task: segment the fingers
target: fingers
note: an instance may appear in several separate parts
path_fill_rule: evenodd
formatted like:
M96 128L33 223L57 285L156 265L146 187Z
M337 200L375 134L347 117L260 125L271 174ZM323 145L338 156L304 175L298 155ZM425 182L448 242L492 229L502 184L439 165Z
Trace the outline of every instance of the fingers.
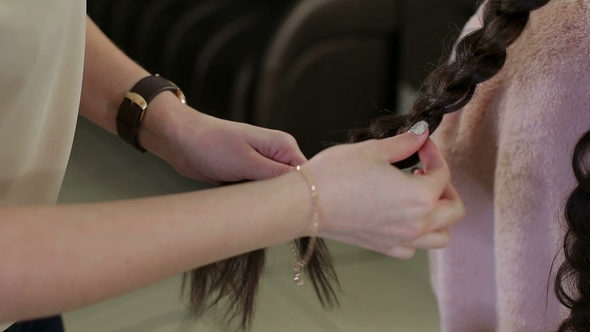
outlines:
M414 174L422 175L416 178L423 182L423 183L428 190L433 195L433 199L438 199L445 190L450 180L450 171L447 164L435 143L431 140L429 138L418 152L423 165L423 170L417 173L414 170Z
M430 214L420 221L424 226L422 229L424 234L412 241L407 243L408 246L419 248L429 249L442 248L447 246L450 240L450 232L449 227L463 219L465 215L465 208L456 189L449 183L438 202Z
M272 160L258 153L254 152L252 158L249 163L252 166L248 167L249 171L247 172L249 180L261 180L273 178L292 171L294 167L287 164Z
M413 257L416 251L416 247L413 247L411 243L406 245L402 245L396 246L386 249L374 245L362 246L366 249L377 252L381 253L388 256L400 259L405 260L409 259Z
M250 180L260 180L277 177L292 170L294 166L303 164L308 161L299 148L297 142L294 137L281 131L271 130L256 127L252 127L256 131L256 135L252 135L247 141L252 150L248 160L243 162L249 165L247 175Z
M449 243L451 239L449 227L430 232L425 234L411 242L406 245L409 247L425 249L438 249L446 247Z
M284 132L259 128L255 127L258 131L258 135L254 135L253 138L248 140L250 145L263 156L269 159L286 165L295 166L305 163L307 159L300 149L297 142L293 136Z
M413 169L412 167L411 173L417 175L424 175L425 173L425 172L422 168L418 167L414 167Z
M378 248L370 247L366 249L376 251L395 258L407 260L413 257L417 249L440 249L445 247L449 244L451 237L449 228L444 228L442 229L430 232L410 242L385 250Z
M408 246L409 247L395 247L384 253L385 254L392 257L398 258L403 260L407 260L411 258L415 255L416 251L416 249Z
M286 136L277 148L281 152L275 155L271 158L276 161L287 165L294 166L301 165L307 161L307 159L302 152L299 147L296 141L292 136L285 134Z
M422 134L418 135L409 132L393 137L380 140L374 142L377 146L384 159L391 164L405 159L411 156L421 148L428 139L428 130L425 130Z
M465 208L457 191L451 183L448 183L440 198L432 211L425 221L426 225L425 232L428 232L406 245L417 248L430 249L436 249L446 247L450 241L450 233L449 226L463 219L465 214ZM411 170L413 175L424 175L427 173L421 168L417 167Z
M456 223L463 219L465 215L465 208L459 195L455 188L449 183L436 206L429 216L428 224L425 231L430 231L447 227Z

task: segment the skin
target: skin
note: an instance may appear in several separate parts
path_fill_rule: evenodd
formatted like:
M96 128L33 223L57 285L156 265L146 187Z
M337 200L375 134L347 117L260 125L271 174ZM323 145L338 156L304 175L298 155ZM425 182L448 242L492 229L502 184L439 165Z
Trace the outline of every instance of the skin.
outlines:
M140 142L151 152L166 160L185 176L212 182L249 179L260 181L196 192L116 202L51 206L0 206L0 323L51 315L86 306L148 285L185 271L242 253L283 243L295 238L312 235L312 203L307 181L291 167L300 163L317 186L320 216L319 236L374 250L397 258L410 258L416 248L439 248L449 242L448 227L463 217L464 207L451 184L448 166L426 132L421 135L405 134L384 140L337 146L324 151L308 162L298 148L294 139L285 133L212 118L181 104L172 93L164 92L153 100L140 130ZM88 20L86 61L80 113L114 134L116 110L125 92L148 73L115 48L92 22ZM391 167L391 163L407 158L418 150L424 167L420 174L408 174Z

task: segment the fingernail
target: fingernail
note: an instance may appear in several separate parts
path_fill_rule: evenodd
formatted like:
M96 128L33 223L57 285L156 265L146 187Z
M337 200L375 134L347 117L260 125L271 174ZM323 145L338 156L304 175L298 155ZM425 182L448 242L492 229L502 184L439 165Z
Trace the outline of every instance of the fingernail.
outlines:
M414 174L423 174L423 169L419 167L414 167L411 169L411 173Z
M421 120L412 126L409 131L410 132L418 136L423 134L428 128L429 126L427 121Z

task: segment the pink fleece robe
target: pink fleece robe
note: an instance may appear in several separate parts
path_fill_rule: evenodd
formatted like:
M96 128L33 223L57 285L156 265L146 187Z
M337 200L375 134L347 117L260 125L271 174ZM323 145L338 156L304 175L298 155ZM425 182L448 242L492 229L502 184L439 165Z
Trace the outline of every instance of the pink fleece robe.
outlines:
M433 137L442 150L451 168L453 181L464 201L467 212L465 220L452 228L452 241L447 248L431 252L432 283L438 299L443 332L468 332L493 331L506 332L555 330L566 312L553 293L553 277L561 260L559 259L551 272L552 261L560 249L564 232L563 209L565 199L576 184L571 168L571 158L574 146L582 134L590 129L590 2L579 0L552 0L548 5L532 13L530 22L522 35L509 50L507 63L498 75L478 88L477 95L464 110L447 116ZM465 31L481 26L479 17L473 17Z

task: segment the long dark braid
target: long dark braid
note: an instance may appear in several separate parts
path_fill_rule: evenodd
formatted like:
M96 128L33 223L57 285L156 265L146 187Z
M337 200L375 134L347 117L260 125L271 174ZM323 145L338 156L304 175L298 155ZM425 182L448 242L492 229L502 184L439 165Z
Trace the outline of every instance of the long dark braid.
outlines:
M431 133L435 131L442 120L443 115L459 110L469 102L475 93L476 85L493 77L504 65L506 58L506 50L520 35L527 23L530 12L545 5L549 0L529 1L511 1L491 0L484 6L483 27L463 38L457 45L455 58L439 66L426 81L408 115L386 115L374 120L370 127L351 131L348 139L353 142L376 138L385 138L407 131L410 126L420 120L425 120L429 122ZM590 331L590 164L590 130L576 144L572 160L572 166L578 185L569 196L565 209L565 217L567 229L563 245L564 260L556 275L554 290L559 301L570 310L569 315L558 328L558 332L577 332ZM395 165L401 168L409 167L417 163L417 155Z
M547 4L550 0L490 0L483 6L483 27L468 34L456 44L454 56L442 62L428 77L421 88L409 113L404 115L396 114L384 115L375 119L368 128L355 129L349 132L349 142L356 142L371 139L380 139L393 136L408 131L413 124L421 120L428 121L430 133L434 132L441 122L444 115L460 110L472 99L478 84L488 80L498 73L504 65L507 55L507 48L520 36L528 22L530 12ZM411 167L419 162L418 157L415 155L394 165L401 168Z
M575 177L579 184L572 192L567 201L565 212L565 218L567 225L567 230L563 245L564 260L557 273L555 283L555 292L560 302L570 310L570 314L559 328L559 332L590 331L590 181L589 168L587 164L590 150L590 131L585 133L576 145L574 151L572 165Z

